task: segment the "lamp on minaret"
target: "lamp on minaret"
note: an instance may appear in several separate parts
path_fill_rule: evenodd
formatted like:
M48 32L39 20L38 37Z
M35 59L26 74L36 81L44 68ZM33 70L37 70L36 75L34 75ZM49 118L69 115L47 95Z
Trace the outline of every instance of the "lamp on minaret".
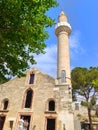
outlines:
M70 63L69 48L69 42L68 37L71 32L71 27L69 23L67 22L67 18L64 12L62 11L58 18L58 22L56 26L55 33L58 38L58 46L57 61L57 75L58 83L61 84L63 83L64 85L64 83L69 84L71 84L70 77Z

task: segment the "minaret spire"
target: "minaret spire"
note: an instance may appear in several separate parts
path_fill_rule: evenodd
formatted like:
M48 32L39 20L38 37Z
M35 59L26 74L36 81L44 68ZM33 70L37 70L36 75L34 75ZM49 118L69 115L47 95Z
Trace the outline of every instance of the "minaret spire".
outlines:
M70 63L69 48L69 43L68 36L69 36L71 31L71 27L69 23L68 22L67 16L65 15L64 11L61 11L61 12L58 18L58 22L56 26L55 33L58 38L58 51L57 66L57 78L59 82L59 84L65 83L67 84L71 84L70 77Z
M62 10L58 18L58 22L63 22L67 21L67 17L64 12L63 10Z

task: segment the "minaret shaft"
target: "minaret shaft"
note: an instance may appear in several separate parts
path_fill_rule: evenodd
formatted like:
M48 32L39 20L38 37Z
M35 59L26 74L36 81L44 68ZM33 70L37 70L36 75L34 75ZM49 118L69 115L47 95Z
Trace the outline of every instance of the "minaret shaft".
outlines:
M57 55L58 53L57 64L57 79L61 82L62 71L65 71L65 74L66 78L65 76L66 80L66 84L67 82L69 85L70 81L70 60L69 56L70 58L69 53L69 49L68 34L64 31L62 32L60 32L58 36L58 51Z

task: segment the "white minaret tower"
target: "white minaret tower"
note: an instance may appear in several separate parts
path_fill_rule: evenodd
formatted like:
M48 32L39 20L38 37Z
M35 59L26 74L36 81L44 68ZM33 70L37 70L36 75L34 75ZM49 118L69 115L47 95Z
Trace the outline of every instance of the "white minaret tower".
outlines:
M59 102L58 101L59 106L58 117L58 123L60 122L59 130L74 130L74 119L72 107L72 93L71 84L70 67L70 63L69 46L69 42L68 37L71 32L71 27L69 23L67 22L67 18L63 11L62 11L58 18L58 22L56 26L55 33L58 39L58 51L57 55L58 53L57 64L57 79L58 83L57 81L55 92L57 90Z
M56 26L55 33L58 38L58 52L57 67L57 75L58 83L60 84L64 83L63 84L65 83L66 84L71 84L70 77L70 63L69 48L69 44L68 37L71 31L71 27L69 23L67 22L67 18L63 11L62 11L58 18L58 22Z

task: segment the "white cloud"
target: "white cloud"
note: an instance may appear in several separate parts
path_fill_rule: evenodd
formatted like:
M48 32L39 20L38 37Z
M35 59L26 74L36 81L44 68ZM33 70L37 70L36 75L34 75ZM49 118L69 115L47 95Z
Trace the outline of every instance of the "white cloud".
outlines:
M56 78L57 64L57 43L53 44L51 46L47 46L46 50L45 48L46 54L35 55L35 60L36 58L37 63L38 64L34 65L33 66L46 73L47 74L48 74ZM71 36L69 40L70 44L70 48L71 60L74 60L76 58L77 54L83 53L84 51L80 45L80 44L79 40L80 36L79 32L74 32ZM75 67L70 67L73 68Z
M56 58L57 52L57 44L51 44L53 45L49 46L45 49L46 53L45 54L35 55L35 58L37 62L37 64L33 66L48 74L54 77L56 77L56 71L57 63L56 65L57 60L57 56Z
M76 56L76 55L80 54L80 55L86 52L85 51L81 46L80 43L80 33L81 32L77 31L75 32L71 35L71 36L69 40L70 46L70 50L71 60L75 60Z

